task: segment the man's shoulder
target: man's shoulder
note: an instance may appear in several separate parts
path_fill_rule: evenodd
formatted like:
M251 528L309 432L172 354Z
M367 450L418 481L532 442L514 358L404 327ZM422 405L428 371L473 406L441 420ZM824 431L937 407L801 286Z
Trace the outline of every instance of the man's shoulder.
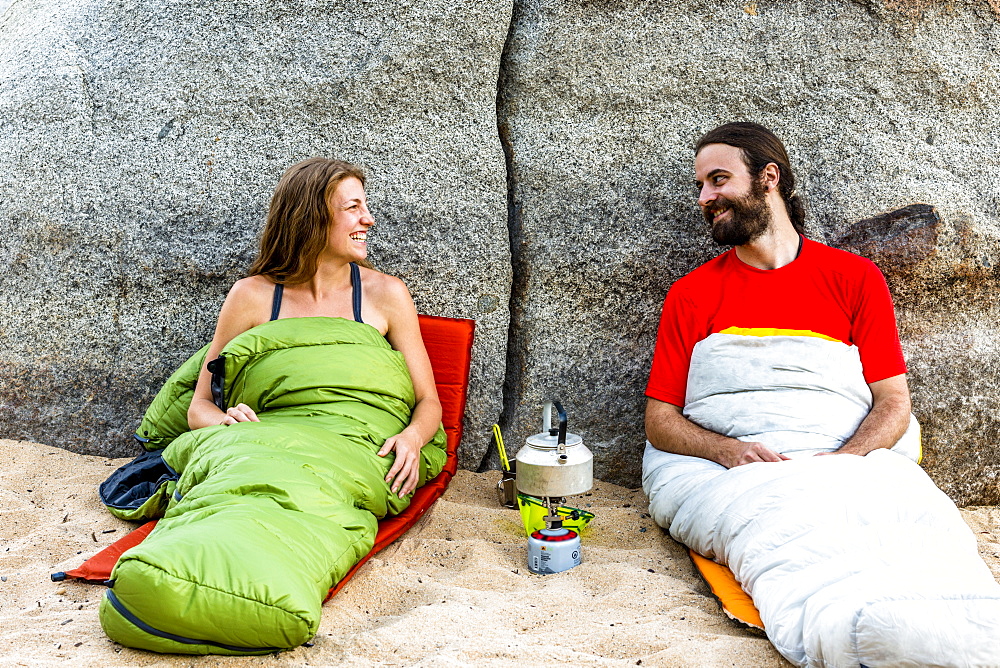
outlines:
M848 274L867 274L873 270L878 271L876 265L869 259L845 250L829 246L820 242L809 239L804 239L803 250L811 256L814 264L818 267Z
M723 280L729 261L729 256L736 251L730 249L704 263L675 281L671 289L677 289L681 291L692 289L701 289L707 284L717 283Z

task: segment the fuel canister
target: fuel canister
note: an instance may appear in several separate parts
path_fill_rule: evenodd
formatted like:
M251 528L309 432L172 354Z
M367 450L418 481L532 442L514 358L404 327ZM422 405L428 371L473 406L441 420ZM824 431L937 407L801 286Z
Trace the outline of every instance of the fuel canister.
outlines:
M558 573L574 567L581 563L581 542L578 534L574 531L565 528L539 529L528 537L528 568L534 573L544 575Z

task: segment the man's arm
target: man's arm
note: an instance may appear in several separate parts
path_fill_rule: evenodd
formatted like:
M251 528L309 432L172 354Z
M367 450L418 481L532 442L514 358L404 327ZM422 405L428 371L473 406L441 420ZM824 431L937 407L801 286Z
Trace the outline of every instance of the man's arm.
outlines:
M907 381L905 375L901 374L869 384L873 399L873 407L855 433L842 447L833 453L823 454L853 454L863 456L876 449L883 448L891 448L905 432L909 424L911 408L911 404Z
M681 408L677 406L648 397L645 418L645 426L647 438L652 445L658 449L673 453L704 458L714 461L728 468L755 462L778 462L789 458L773 451L759 442L746 442L724 436L702 428L683 416Z

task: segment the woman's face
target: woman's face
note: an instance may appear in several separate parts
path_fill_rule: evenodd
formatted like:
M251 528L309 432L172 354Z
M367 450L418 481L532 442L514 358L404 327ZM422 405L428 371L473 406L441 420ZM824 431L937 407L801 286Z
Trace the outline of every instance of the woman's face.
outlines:
M354 177L348 177L340 183L329 200L330 223L328 235L328 248L332 253L349 261L365 260L367 254L367 234L369 229L375 222L368 208L367 198L362 183Z

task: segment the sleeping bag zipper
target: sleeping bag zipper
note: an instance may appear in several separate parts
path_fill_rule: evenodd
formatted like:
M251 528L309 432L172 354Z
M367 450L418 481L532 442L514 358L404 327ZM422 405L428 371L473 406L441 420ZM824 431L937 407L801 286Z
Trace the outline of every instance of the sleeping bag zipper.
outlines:
M107 589L106 594L107 599L114 609L126 620L145 633L168 640L189 645L207 645L235 652L275 652L282 651L288 648L270 647L242 647L205 640L192 639L163 631L148 625L128 610L121 601L117 598L112 589Z

